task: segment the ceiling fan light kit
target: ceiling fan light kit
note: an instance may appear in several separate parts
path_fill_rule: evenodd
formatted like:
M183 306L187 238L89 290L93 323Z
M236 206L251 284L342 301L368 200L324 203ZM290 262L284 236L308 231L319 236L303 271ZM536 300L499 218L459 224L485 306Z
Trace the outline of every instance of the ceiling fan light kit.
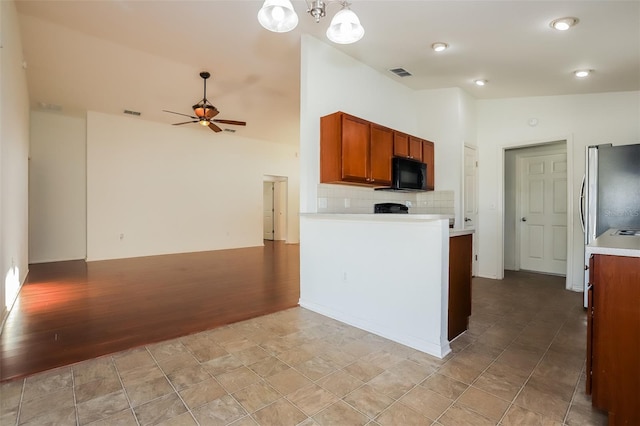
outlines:
M332 42L340 44L349 44L354 43L361 39L364 34L364 30L357 16L350 8L350 3L342 0L331 0L326 2L321 0L315 0L311 1L305 0L308 8L307 11L314 19L318 24L322 17L326 16L326 5L329 3L337 3L341 4L342 8L333 18L326 33L327 36ZM298 17L294 10L290 0L266 0L258 13L258 19L261 25L266 29L273 32L285 32L293 30L296 26L298 22Z
M185 114L166 110L162 110L165 112L185 116L190 118L193 120L179 123L175 123L172 125L179 125L195 123L208 127L215 132L220 132L223 130L214 123L228 124L233 125L246 126L246 122L233 120L215 119L214 117L219 114L219 110L208 101L206 97L206 81L210 76L209 72L204 71L199 74L204 83L204 92L203 99L194 105L192 106L195 116Z

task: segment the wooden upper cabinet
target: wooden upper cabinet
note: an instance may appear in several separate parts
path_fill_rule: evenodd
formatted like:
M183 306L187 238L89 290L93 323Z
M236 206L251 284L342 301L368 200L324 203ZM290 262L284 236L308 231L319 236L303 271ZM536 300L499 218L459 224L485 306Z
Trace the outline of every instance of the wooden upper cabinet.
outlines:
M423 140L413 136L409 136L409 158L424 162L423 159Z
M422 159L424 148L424 141L420 139L342 112L337 112L320 118L320 183L346 183L370 186L390 186L392 177L391 160L394 155L410 158ZM432 173L433 167L427 167L427 174ZM431 159L433 156L433 145L430 141L431 145Z
M434 143L430 141L424 140L422 142L422 160L427 166L427 190L435 190L435 181L434 164L435 160L434 151Z
M320 182L325 183L349 183L376 186L385 186L391 184L391 159L393 155L393 141L392 130L341 112L338 112L321 118L320 165Z
M422 161L423 152L422 139L397 131L393 131L393 155L395 156L408 158Z
M393 135L393 155L401 157L409 157L409 135L394 130Z
M364 183L368 183L370 179L370 124L366 121L349 115L343 114L342 119L342 180L347 181Z
M370 163L370 174L371 182L377 185L389 185L391 182L391 159L393 155L393 147L394 143L392 130L388 128L372 123L371 124Z

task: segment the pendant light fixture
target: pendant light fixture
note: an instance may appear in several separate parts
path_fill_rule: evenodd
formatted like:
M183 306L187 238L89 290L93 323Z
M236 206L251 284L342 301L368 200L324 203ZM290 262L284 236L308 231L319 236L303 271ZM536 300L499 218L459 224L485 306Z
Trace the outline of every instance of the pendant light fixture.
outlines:
M273 32L287 32L292 30L298 25L298 17L294 10L290 0L266 0L258 13L258 19L261 25L266 29Z
M343 8L334 16L326 33L327 37L333 42L339 44L348 44L355 43L363 37L364 33L364 29L360 23L359 19L355 13L349 8L347 4L343 4Z
M327 3L338 3L343 7L333 18L326 33L328 38L334 43L343 44L350 44L356 42L362 38L364 34L364 30L357 16L350 8L350 3L342 0L330 0L326 2L321 0L306 1L307 7L307 11L314 19L318 24L322 17L326 16L326 7ZM290 0L265 0L263 5L258 14L258 19L261 25L268 30L275 32L285 32L293 30L296 26L298 22L298 17L294 10Z

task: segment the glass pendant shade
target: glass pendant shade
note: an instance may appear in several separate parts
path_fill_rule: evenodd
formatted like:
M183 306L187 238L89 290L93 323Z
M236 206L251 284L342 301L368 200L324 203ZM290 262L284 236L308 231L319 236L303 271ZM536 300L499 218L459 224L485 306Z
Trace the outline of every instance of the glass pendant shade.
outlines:
M266 0L258 13L258 19L261 25L268 30L274 32L287 32L292 30L298 25L298 17L294 10L290 0Z
M364 33L364 29L360 23L359 19L354 12L349 9L345 8L337 13L333 18L329 27L326 33L327 37L333 42L339 44L348 44L355 43L363 37Z

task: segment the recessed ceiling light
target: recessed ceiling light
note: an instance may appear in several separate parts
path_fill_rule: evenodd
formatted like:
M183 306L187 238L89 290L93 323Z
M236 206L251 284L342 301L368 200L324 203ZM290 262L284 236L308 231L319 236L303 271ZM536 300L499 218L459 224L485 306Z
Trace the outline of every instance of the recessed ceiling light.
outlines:
M574 71L574 76L578 78L584 78L589 76L593 71L591 70L578 70Z
M473 82L478 86L483 86L487 84L488 82L488 80L481 79L477 79Z
M441 42L437 42L432 44L432 49L437 52L441 52L447 49L448 48L448 44Z
M579 21L578 18L572 17L566 17L562 18L556 19L550 23L550 27L560 31L565 31L576 25Z

